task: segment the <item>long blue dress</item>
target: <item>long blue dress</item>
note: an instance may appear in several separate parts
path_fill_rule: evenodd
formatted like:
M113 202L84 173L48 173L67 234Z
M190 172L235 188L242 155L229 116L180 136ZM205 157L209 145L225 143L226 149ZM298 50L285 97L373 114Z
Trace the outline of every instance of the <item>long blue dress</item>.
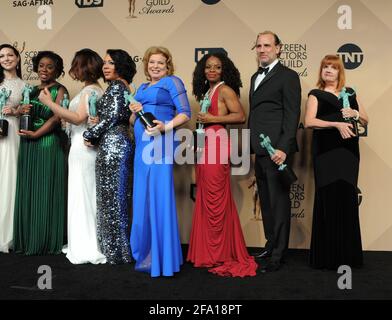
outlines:
M174 272L178 272L183 261L178 228L173 176L173 150L175 146L172 132L154 138L144 134L145 129L140 120L136 119L134 128L136 148L135 150L134 171L133 218L130 242L133 256L136 261L135 270L150 273L151 277L166 276L172 276ZM166 76L154 85L142 84L138 90L135 97L143 106L144 112L152 112L158 120L165 122L172 120L177 113L183 113L190 117L190 107L183 82L176 76ZM158 148L154 151L152 147L153 143Z

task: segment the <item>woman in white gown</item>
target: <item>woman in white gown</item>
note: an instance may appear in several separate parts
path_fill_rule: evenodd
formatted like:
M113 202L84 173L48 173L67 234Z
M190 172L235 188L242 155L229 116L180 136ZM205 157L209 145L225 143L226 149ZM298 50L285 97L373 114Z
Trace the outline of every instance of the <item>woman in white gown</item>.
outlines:
M17 108L21 102L23 89L25 84L21 79L21 71L20 54L14 47L8 44L2 44L0 47L0 90L5 89L7 92L12 91L3 109L3 116L8 122L8 136L4 137L0 135L0 252L7 252L12 248L15 193L18 152L20 139L17 133L19 126L18 118L19 114Z
M69 73L74 80L84 82L84 88L70 101L69 110L53 102L47 89L43 90L39 97L40 101L45 104L57 115L67 122L66 129L70 133L71 141L68 163L69 167L68 186L68 246L63 251L71 263L76 264L91 263L95 264L106 263L106 257L100 252L97 240L96 223L96 189L95 168L96 150L85 146L82 134L87 128L89 115L89 101L94 93L98 99L103 95L103 90L98 83L98 79L103 76L102 71L103 61L97 53L89 49L82 49L75 54Z

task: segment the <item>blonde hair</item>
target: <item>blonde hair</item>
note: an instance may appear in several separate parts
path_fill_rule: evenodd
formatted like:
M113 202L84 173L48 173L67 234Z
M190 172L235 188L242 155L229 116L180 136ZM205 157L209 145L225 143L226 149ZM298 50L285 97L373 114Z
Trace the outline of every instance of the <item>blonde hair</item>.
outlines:
M338 55L334 55L330 54L331 55L326 55L322 60L320 65L318 83L317 81L317 86L320 90L325 88L325 82L322 78L321 73L322 75L322 69L327 65L331 65L338 70L338 79L337 90L340 91L345 85L345 72L342 60L341 59Z
M145 53L143 58L144 70L144 75L145 73L147 79L151 81L151 78L148 72L148 62L151 56L152 55L157 54L161 54L166 58L166 62L168 71L168 75L173 75L174 73L174 68L172 56L170 52L167 48L160 46L153 46L149 48L148 48Z

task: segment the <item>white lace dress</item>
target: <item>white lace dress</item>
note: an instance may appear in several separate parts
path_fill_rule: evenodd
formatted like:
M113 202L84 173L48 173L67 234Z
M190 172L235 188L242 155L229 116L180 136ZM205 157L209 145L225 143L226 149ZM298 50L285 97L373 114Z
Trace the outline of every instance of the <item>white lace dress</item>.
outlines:
M15 193L17 170L17 164L19 144L20 139L17 133L19 129L19 119L14 116L3 116L8 122L8 136L6 137L0 138L0 252L8 252L10 248L12 248ZM12 91L10 96L5 104L14 108L16 108L22 99L22 93L25 83L19 78L15 78L13 79L5 79L0 85L0 89L5 88Z
M96 152L95 148L91 148L84 145L83 133L87 128L87 121L79 125L68 125L71 137L71 145L68 162L69 167L68 184L68 225L67 223L68 244L63 250L70 262L74 264L92 263L95 264L106 263L106 258L99 249L97 238L96 225L96 189L95 166ZM85 105L88 106L88 98L94 90L99 98L103 95L103 90L96 86L87 86L77 95L71 100L69 108L72 111L76 111L81 103L81 99L85 99Z

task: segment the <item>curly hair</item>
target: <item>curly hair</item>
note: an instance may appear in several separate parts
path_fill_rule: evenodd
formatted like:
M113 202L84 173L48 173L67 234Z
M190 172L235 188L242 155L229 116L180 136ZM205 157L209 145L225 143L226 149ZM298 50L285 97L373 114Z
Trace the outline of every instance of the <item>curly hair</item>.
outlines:
M48 58L52 60L54 64L55 70L55 79L59 78L60 76L65 74L64 71L64 66L63 59L57 54L52 51L39 51L37 55L32 58L33 66L33 71L37 73L38 71L38 67L40 60L44 58Z
M193 73L193 82L192 80L193 94L198 101L202 100L203 96L210 87L205 75L205 69L207 60L211 57L216 57L221 61L222 65L221 81L224 81L226 85L233 89L236 94L240 97L240 87L242 87L242 83L239 70L235 66L231 59L225 54L220 52L216 52L207 54L198 62Z
M115 70L119 76L121 78L127 81L129 84L132 83L134 75L136 74L136 65L131 56L125 51L121 49L108 49L106 52L111 58L114 62Z
M16 69L17 76L20 78L22 78L21 69L21 59L19 51L16 48L9 44L4 44L0 45L0 50L4 49L2 48L7 48L12 49L14 53L19 59ZM4 80L4 70L0 65L0 85Z

